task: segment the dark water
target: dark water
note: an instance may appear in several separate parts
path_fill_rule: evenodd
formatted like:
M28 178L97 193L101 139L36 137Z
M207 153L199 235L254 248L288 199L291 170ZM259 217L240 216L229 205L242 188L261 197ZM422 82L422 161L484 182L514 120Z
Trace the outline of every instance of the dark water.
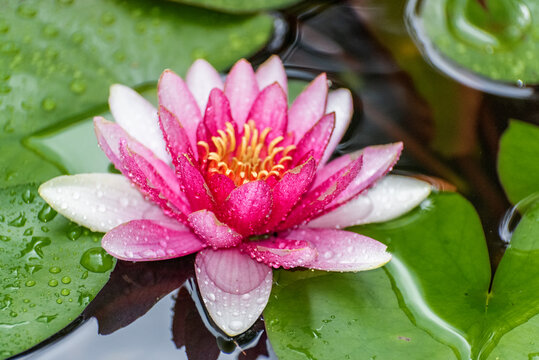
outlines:
M469 88L437 72L424 60L406 31L403 18L404 0L355 0L346 2L310 1L276 14L276 35L267 48L251 58L254 65L259 64L271 53L280 53L290 76L307 79L325 70L335 86L346 86L354 92L356 112L353 123L338 151L344 153L370 145L404 140L405 149L396 171L422 174L441 179L445 187L454 187L471 201L479 213L486 234L493 270L503 254L504 244L498 233L498 225L510 205L497 179L496 162L499 139L510 117L539 124L539 104L537 100L514 99L491 95ZM58 336L36 350L20 357L26 359L189 359L194 360L223 358L262 359L274 356L268 348L261 320L243 337L232 340L224 338L211 324L197 301L196 288L192 280L193 261L192 257L186 259L138 264L119 262L108 284L66 336ZM233 354L226 355L219 349Z

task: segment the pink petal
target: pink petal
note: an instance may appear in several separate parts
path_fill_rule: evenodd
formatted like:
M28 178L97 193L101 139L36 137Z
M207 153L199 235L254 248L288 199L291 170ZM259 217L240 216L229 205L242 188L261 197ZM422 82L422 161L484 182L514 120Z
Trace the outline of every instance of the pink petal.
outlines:
M206 107L207 100L211 90L215 88L223 90L223 83L219 74L213 67L213 66L203 59L197 59L190 67L186 75L186 83L194 98L201 112L203 112Z
M250 63L244 59L240 59L232 68L227 77L225 84L225 94L230 102L232 115L239 129L243 129L243 124L246 122L250 109L258 94L258 86L254 72Z
M259 131L261 131L268 127L272 129L268 136L267 140L270 141L277 137L285 134L288 120L287 113L288 107L286 95L281 87L278 83L270 85L260 92L251 109L248 118L250 120L254 120Z
M212 193L214 198L217 205L222 204L230 194L236 187L235 183L230 178L225 175L218 173L214 173L207 178L207 183Z
M219 250L215 251L207 249L200 252L197 256L195 263L197 281L204 304L212 319L220 329L230 336L235 336L247 331L259 317L267 303L271 292L272 282L272 270L268 266L258 263L245 254L236 249Z
M93 121L94 123L94 129L98 143L105 154L117 169L121 169L119 145L121 139L130 139L129 135L117 124L107 120L102 117L94 117Z
M157 157L166 162L170 162L170 158L165 148L165 143L160 132L158 122L156 108L148 101L134 90L126 86L118 84L115 84L110 87L109 104L110 110L115 120L128 134L151 150Z
M331 137L322 158L321 163L326 163L327 161L333 153L349 126L353 113L353 101L352 96L349 90L343 88L330 92L328 96L326 109L326 113L330 113L335 112L335 126Z
M325 181L334 174L341 169L347 166L355 160L359 155L359 151L354 153L345 154L337 158L332 160L328 163L324 165L320 164L317 170L313 184L313 188L319 185Z
M311 152L313 157L318 165L319 160L320 161L332 134L335 122L335 114L331 113L324 116L308 131L298 143L294 155L294 159L296 160L296 164L299 159L303 159L305 155Z
M284 220L290 211L297 203L309 187L315 173L316 163L314 159L310 158L308 161L288 171L278 183L273 187L273 207L268 222L265 226L266 231L272 231L278 223Z
M310 229L302 228L300 229L291 231L286 235L286 239L309 241L316 247L319 256L312 262L305 266L309 268L330 271L360 271L374 269L384 265L391 260L391 256L386 250L387 246L375 240L359 234L352 232L330 229Z
M241 234L246 236L255 234L266 222L271 211L272 201L271 189L265 181L261 180L257 180L245 184L232 191L229 196L223 204L223 210L221 220Z
M403 142L367 147L352 156L363 156L363 165L359 174L353 181L330 205L326 211L341 205L350 200L362 191L371 186L380 178L390 171L397 161L403 148Z
M150 261L167 259L179 257L200 251L204 246L203 242L185 226L177 222L168 221L146 220L134 220L118 226L106 233L102 240L102 247L110 254L119 259L133 261Z
M191 157L193 157L193 151L191 147L189 138L185 130L179 121L169 110L162 106L159 106L159 123L164 140L165 139L168 152L171 156L174 166L177 167L178 159L182 154L186 154Z
M166 214L180 221L186 221L185 215L192 212L185 197L179 186L172 170L158 159L146 153L141 145L133 144L127 145L126 141L122 141L120 147L122 166L121 171L145 194L154 202L160 206Z
M218 130L225 130L227 121L228 122L236 125L232 118L229 101L223 92L219 89L213 89L210 93L204 117L204 122L209 132L210 136L218 136Z
M283 223L278 226L278 229L287 229L310 220L323 211L341 192L345 190L358 174L362 165L362 158L360 157L350 164L336 173L321 184L304 195L300 202L295 206Z
M235 246L239 244L243 237L239 234L231 229L225 224L219 221L213 212L206 210L202 210L191 213L189 216L188 220L195 233L203 239L206 243L208 245L214 248L226 248Z
M207 209L212 210L214 206L214 200L208 187L201 173L192 163L187 157L182 155L179 159L178 164L177 173L186 196L191 206L192 211L195 211L203 209Z
M196 138L196 133L197 127L201 120L201 113L195 100L188 87L180 77L170 70L165 70L162 74L158 84L158 90L159 104L167 109L180 121L186 132L190 140L191 149L197 149Z
M357 196L345 204L311 221L308 225L310 227L328 227L341 228L368 223L389 221L403 215L417 206L430 194L432 188L430 184L423 181L408 177L392 175L387 175L381 179L371 188Z
M310 83L307 87L294 101L289 111L289 118L288 131L294 133L296 139L301 139L307 131L312 128L317 121L324 115L326 107L326 102L328 87L326 74L322 73Z
M259 89L263 89L268 86L275 82L279 83L279 84L285 93L286 96L287 92L287 76L284 67L280 58L276 55L272 55L262 64L258 68L256 72L256 80L257 80Z
M56 177L42 184L39 188L39 194L47 203L59 213L76 223L98 232L106 232L125 222L137 219L167 219L161 209L151 202L146 200L138 190L123 175L115 174L107 174L91 173Z
M241 245L241 249L250 255L253 259L266 264L275 268L282 267L286 269L308 265L314 261L317 256L316 250L308 241L292 240L277 238L270 238L266 240L245 242Z

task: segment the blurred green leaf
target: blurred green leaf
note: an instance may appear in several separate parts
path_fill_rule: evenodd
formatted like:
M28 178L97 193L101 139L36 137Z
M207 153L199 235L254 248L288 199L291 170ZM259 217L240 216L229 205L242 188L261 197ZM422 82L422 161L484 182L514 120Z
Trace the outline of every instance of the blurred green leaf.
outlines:
M264 10L279 9L287 7L302 1L300 0L171 0L178 2L187 4L230 13L249 13Z

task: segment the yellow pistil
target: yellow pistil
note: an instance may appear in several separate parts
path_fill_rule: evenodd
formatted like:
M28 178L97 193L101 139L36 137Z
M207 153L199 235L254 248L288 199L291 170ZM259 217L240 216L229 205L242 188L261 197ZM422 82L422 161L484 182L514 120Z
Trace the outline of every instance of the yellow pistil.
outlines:
M264 180L274 175L279 180L288 168L292 159L289 153L296 148L293 144L286 147L277 146L284 140L283 136L276 137L269 144L265 144L267 136L272 129L268 127L259 133L253 120L249 120L244 126L244 131L240 141L237 141L233 125L227 122L225 130L218 130L219 136L213 136L212 140L215 150L210 152L210 144L199 140L198 145L205 149L206 154L203 158L207 163L207 169L209 173L221 173L232 179L237 186L256 180Z

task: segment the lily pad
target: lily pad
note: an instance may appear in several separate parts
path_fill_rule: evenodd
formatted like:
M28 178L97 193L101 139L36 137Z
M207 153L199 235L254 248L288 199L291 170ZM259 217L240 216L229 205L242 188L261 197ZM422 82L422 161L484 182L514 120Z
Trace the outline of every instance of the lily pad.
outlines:
M539 345L533 342L539 311L539 275L537 263L539 223L537 206L527 214L515 230L513 241L496 273L492 289L489 294L490 272L488 256L481 225L473 207L458 194L433 194L417 209L401 218L387 223L357 227L353 230L377 239L387 244L394 259L382 269L356 274L332 274L317 272L280 272L265 314L268 334L278 356L288 359L315 359L338 358L387 359L398 358L405 352L408 359L486 359L490 353L502 354L509 359L526 358ZM516 333L527 346L518 347L505 340L504 334L514 339Z
M63 127L104 111L107 107L108 88L113 82L134 86L150 82L155 83L163 69L170 68L183 74L195 58L204 57L219 69L224 69L239 58L254 53L268 41L272 31L272 17L262 14L246 16L229 15L174 3L156 3L142 0L126 1L98 0L91 2L64 0L43 2L31 1L4 3L0 18L0 139L19 142L32 133L57 126ZM17 163L35 167L35 172L25 172L24 168L6 164L11 174L8 179L0 177L0 187L31 181L41 181L51 176L50 165L39 166L35 155L21 149L16 155ZM245 38L244 33L250 33L249 39Z
M487 0L483 1L475 0L423 0L417 6L418 16L416 20L421 22L427 36L439 52L457 64L476 73L491 79L519 85L539 83L539 68L536 61L539 50L539 2L532 0L521 0L501 1Z
M0 358L5 358L25 350L42 341L59 331L75 320L108 280L115 260L100 247L101 234L93 233L74 224L55 213L37 194L37 187L33 185L20 185L0 190Z
M515 120L511 120L508 128L501 138L498 159L498 168L499 176L508 197L513 204L536 192L539 192L539 128L538 126Z
M172 0L174 1L196 6L204 7L210 9L232 13L249 13L264 10L279 9L287 7L302 1L300 0Z

